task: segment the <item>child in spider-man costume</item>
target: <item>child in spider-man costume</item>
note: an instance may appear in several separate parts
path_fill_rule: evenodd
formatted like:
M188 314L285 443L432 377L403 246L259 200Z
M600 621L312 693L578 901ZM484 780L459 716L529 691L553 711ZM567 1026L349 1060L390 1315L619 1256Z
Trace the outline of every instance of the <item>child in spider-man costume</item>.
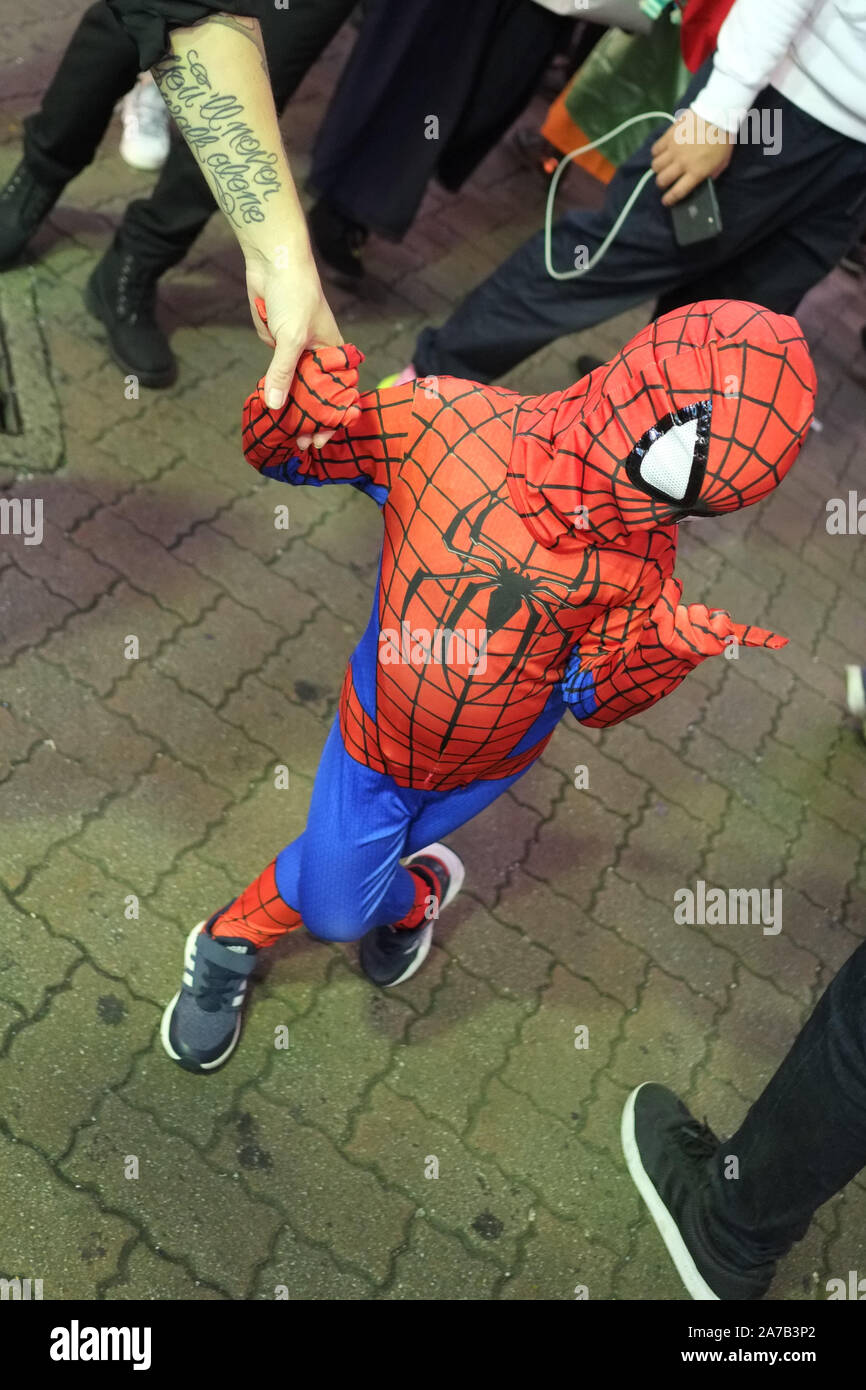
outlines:
M812 417L816 376L798 323L751 304L715 300L666 315L644 329L610 362L565 391L536 397L450 378L426 379L358 395L359 352L352 346L319 349L302 358L287 404L273 415L264 405L261 384L244 405L243 444L246 457L264 476L297 485L349 484L368 494L383 511L384 539L371 620L345 671L338 717L328 735L313 791L307 827L234 902L193 931L188 941L183 988L165 1011L162 1037L169 1054L191 1070L209 1071L225 1060L238 1038L241 1005L257 951L303 923L315 936L343 941L361 938L361 965L372 981L391 986L413 974L428 952L435 918L459 888L464 871L456 855L438 841L491 803L533 764L567 709L585 725L604 727L644 710L673 690L698 663L730 643L780 648L787 640L701 605L684 605L673 572L678 520L722 513L755 503L775 489L798 453Z

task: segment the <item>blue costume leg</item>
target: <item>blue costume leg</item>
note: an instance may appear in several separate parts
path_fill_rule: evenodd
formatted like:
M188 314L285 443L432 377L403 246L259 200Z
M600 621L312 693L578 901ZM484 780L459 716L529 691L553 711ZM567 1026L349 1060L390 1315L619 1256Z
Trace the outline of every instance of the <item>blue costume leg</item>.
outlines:
M329 733L316 776L305 833L279 853L276 863L276 883L281 899L297 908L311 934L330 940L357 940L373 927L398 922L408 914L415 903L416 879L398 862L477 815L522 775L475 783L463 788L433 792L398 787L391 778L363 766L347 755L336 720Z

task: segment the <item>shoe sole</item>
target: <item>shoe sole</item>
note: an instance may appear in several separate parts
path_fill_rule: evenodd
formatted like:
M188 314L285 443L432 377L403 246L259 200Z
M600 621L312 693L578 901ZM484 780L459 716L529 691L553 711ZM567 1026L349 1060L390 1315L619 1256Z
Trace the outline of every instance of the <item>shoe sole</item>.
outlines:
M163 1011L160 1029L160 1038L164 1049L168 1056L186 1070L196 1073L205 1073L214 1070L223 1064L235 1049L241 1029L241 1016L239 1011L237 1018L235 1029L227 1049L215 1060L205 1063L194 1063L189 1059L181 1057L172 1047L170 1041L170 1026L172 1013L181 995L180 989ZM195 942L205 924L205 919L192 929L185 943L184 970L192 976L195 956Z
M465 869L459 857L445 845L435 843L422 849L405 861L407 867L418 857L425 854L435 854L445 865L449 873L449 886L444 899L438 908L440 912L452 902L462 886L465 876ZM434 923L430 922L411 962L404 973L397 979L381 987L390 989L408 980L421 966L427 958L432 942Z
M88 312L101 323L106 332L110 356L117 366L126 374L135 376L139 384L147 389L166 389L177 381L178 371L176 364L169 373L153 373L143 372L133 364L125 360L116 350L112 342L105 316L106 312L92 285L89 281L84 290L84 304Z
M646 1205L682 1281L692 1299L699 1301L720 1301L701 1275L684 1241L677 1225L661 1198L652 1180L643 1165L636 1137L634 1119L636 1098L643 1087L639 1086L629 1095L623 1110L621 1125L621 1143L629 1173Z

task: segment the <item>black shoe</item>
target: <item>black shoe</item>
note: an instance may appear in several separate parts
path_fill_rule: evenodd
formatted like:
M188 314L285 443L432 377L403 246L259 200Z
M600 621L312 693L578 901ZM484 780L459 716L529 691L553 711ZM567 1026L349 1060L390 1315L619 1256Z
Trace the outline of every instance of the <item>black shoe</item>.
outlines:
M638 1087L628 1098L622 1116L621 1139L628 1170L648 1208L688 1293L696 1300L753 1300L761 1298L769 1286L776 1268L771 1264L749 1269L732 1269L712 1251L703 1233L700 1209L710 1183L710 1165L721 1144L707 1125L699 1123L672 1091L653 1082Z
M307 216L312 241L321 259L332 269L353 282L363 278L364 270L360 255L368 236L367 229L362 225L342 215L324 199L319 199Z
M598 368L604 365L603 361L588 354L582 354L576 359L576 364L579 380L588 375Z
M239 938L212 938L209 924L198 923L186 940L182 987L167 1006L163 1014L160 1036L165 1052L186 1070L201 1073L210 1073L226 1062L236 1046L241 1028L241 1009L245 998L248 979L256 964L257 948L251 943Z
M172 385L177 376L177 364L165 334L156 322L155 311L158 272L142 264L132 253L119 250L116 245L111 247L93 272L87 284L84 297L86 307L106 328L112 357L125 374L135 375L142 386L149 388L163 388Z
M361 966L368 979L383 987L394 986L410 978L420 967L428 954L432 940L434 923L440 911L452 901L461 887L464 876L463 866L456 854L444 845L433 844L407 860L407 865L421 871L430 882L431 896L436 898L436 907L429 919L416 928L395 928L388 925L372 929L361 940L359 957Z
M29 240L56 202L64 188L64 184L46 185L36 178L23 158L6 184L0 191L0 269L12 264L25 248Z

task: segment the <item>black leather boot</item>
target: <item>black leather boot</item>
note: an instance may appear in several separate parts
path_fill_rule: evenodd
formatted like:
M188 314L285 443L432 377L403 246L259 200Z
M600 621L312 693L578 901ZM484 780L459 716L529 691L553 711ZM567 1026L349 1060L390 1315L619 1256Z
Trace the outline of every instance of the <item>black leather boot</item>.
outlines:
M365 275L360 253L368 237L367 229L363 225L344 216L324 198L320 198L308 214L308 223L313 245L326 266L351 282L357 282Z
M25 248L29 240L56 202L64 188L64 184L47 185L36 178L23 158L0 192L0 269L12 264Z
M115 244L109 249L90 277L84 295L86 308L105 325L112 357L125 374L134 374L143 387L162 388L170 386L177 378L177 363L166 336L156 321L155 310L159 271L140 262L131 252L122 250Z

